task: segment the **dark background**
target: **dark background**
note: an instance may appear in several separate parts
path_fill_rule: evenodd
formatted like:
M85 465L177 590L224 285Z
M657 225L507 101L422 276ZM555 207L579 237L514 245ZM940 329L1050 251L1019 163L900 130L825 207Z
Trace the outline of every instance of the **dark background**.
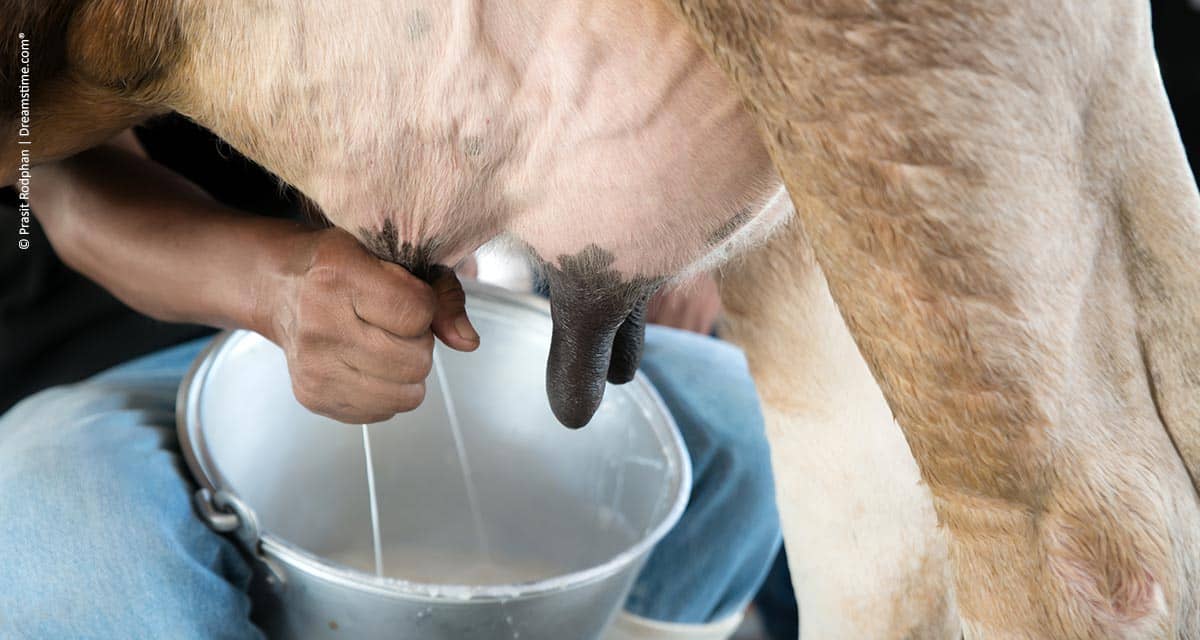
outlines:
M1153 27L1162 75L1187 151L1194 176L1200 174L1200 90L1200 13L1189 0L1156 0L1152 2L1153 12Z
M77 381L119 363L215 331L207 327L160 322L129 309L97 285L62 264L36 223L28 251L17 250L16 222L4 208L0 224L0 414L21 398L45 387ZM299 197L289 188L207 132L184 118L175 115L158 118L137 129L138 137L154 159L188 177L226 204L267 215L289 217L300 210ZM0 205L16 206L14 191L0 189Z

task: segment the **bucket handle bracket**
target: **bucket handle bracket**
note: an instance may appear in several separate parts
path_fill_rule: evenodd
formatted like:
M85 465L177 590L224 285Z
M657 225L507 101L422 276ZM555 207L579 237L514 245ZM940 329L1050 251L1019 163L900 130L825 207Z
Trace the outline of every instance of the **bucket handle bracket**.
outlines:
M193 502L198 515L208 527L220 533L231 533L241 528L241 520L236 512L232 510L220 510L214 503L214 493L207 488L201 488L194 493Z
M197 513L204 523L216 532L233 534L254 559L265 567L267 582L278 588L284 585L283 574L275 564L262 553L260 531L255 514L236 496L224 490L214 492L207 488L200 488L193 495L193 500Z
M197 512L205 523L214 530L221 533L233 533L248 549L257 551L260 538L260 532L256 516L239 498L224 490L220 489L214 492L207 488L199 488L193 497Z

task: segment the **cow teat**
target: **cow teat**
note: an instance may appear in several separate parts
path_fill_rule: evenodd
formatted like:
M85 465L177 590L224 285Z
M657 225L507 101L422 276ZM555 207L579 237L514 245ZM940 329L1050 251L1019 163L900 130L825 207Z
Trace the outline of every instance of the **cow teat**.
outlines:
M593 244L572 256L560 255L556 265L546 265L553 324L553 333L547 369L546 385L549 401L556 418L568 428L578 428L588 424L602 400L606 380L619 385L633 379L641 356L646 302L663 279L641 277L625 278L613 267L614 255Z

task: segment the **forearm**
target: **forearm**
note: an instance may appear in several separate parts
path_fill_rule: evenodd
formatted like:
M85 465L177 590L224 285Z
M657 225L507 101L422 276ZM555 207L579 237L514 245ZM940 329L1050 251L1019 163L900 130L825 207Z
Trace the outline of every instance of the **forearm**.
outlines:
M139 155L136 150L110 143L66 160L36 167L32 182L31 206L63 261L101 285L134 309L161 320L199 323L222 327L245 327L269 334L268 309L280 279L294 267L286 262L297 252L289 250L310 235L301 224L246 215L221 205L185 179Z

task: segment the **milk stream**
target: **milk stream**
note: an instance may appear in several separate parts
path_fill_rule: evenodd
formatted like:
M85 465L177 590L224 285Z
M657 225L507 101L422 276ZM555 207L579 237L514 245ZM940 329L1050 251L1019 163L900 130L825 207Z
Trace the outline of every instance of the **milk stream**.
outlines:
M441 390L448 422L450 426L456 449L460 471L463 479L480 552L483 562L492 565L492 557L489 540L484 528L471 469L449 385L440 360L438 349L435 345L432 356L433 367Z
M381 540L376 487L368 425L362 423L362 434L368 492L373 542L375 571L377 576L384 576L383 555L381 545Z
M469 460L467 455L450 389L436 347L433 352L433 368L441 390L446 414L454 441L459 469L464 483L483 567L493 565L489 539L484 528ZM362 435L370 508L375 571L378 576L384 576L384 558L380 528L378 502L368 424L362 424Z

